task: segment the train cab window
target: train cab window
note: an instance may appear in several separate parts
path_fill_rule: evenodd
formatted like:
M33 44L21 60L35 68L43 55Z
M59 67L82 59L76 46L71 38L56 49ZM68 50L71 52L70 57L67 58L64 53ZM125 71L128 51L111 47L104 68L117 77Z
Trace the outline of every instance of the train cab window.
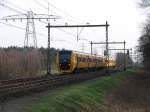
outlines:
M71 55L72 52L70 51L60 51L59 54L60 58L59 56L60 59L60 63L70 63Z

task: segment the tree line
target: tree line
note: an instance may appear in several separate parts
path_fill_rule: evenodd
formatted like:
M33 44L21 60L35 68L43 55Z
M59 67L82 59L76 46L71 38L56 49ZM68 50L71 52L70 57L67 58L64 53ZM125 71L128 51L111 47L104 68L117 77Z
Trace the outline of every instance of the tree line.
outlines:
M0 79L16 78L31 77L35 77L39 75L45 74L46 73L47 57L47 49L45 48L35 48L37 49L30 47L26 48L18 47L14 47L14 46L12 47L4 48L0 48ZM53 48L52 47L51 51L57 50Z
M147 15L147 20L144 25L143 27L142 34L139 39L139 50L141 53L143 57L143 58L142 62L143 60L144 69L148 71L150 71L149 67L150 69L150 13L148 12L147 11L148 17ZM145 10L146 8L150 8L150 0L141 0L140 6Z

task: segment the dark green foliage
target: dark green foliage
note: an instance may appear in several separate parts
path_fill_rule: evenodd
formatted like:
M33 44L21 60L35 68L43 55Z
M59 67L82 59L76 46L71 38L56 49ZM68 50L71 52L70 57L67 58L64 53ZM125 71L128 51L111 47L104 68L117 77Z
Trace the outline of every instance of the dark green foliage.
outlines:
M146 70L150 71L150 19L149 12L145 12L147 13L149 17L148 16L147 21L143 28L143 31L141 36L139 40L139 50L142 54L143 58L143 63L145 70ZM145 8L150 8L150 0L141 0L140 6L142 7L140 8L147 9Z
M144 67L146 70L150 70L150 21L148 21L146 25L145 25L143 29L143 33L139 40L139 51L142 52L143 57L143 61Z

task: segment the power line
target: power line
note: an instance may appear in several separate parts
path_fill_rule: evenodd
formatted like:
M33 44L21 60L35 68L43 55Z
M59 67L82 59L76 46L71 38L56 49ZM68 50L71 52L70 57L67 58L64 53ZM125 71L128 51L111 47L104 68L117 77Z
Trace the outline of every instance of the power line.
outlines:
M62 29L57 28L57 30L64 32L69 35L74 36L72 37L76 37L77 36L73 34ZM40 20L39 22L43 23L47 25L47 22Z
M78 19L78 18L71 16L71 15L64 11L59 8L58 8L57 7L45 0L46 3L49 4L52 7L55 8L57 11L61 12L62 14L65 14L67 16L75 20L71 20L72 19L64 18L65 19L69 21L71 21L75 23L79 23L82 24L83 22L81 22L81 20ZM36 3L41 6L42 5L43 8L48 9L45 5L42 4L36 0L34 0ZM58 13L54 12L55 14L60 15ZM52 11L53 12L53 11ZM79 22L80 21L80 22Z
M25 30L26 29L15 25L14 25L7 23L0 22L2 24L16 28L21 30Z
M8 9L17 13L21 13L22 15L22 12L15 9L11 7L10 7L7 5L0 3L0 6L2 6Z
M67 18L63 18L70 21L71 21L75 23L79 23L81 24L83 23L79 20L78 20L74 17L70 15L64 11L58 8L51 4L50 3L51 6L64 14L72 18L73 19L75 20L72 20ZM80 21L81 22L79 22L79 21Z
M67 15L67 16L72 18L72 19L69 19L65 17L64 19L65 19L74 23L79 23L79 24L83 23L78 21L82 21L72 16L66 12L56 7L48 2L44 1L48 4L50 4L51 7L55 8L55 9L63 14ZM41 7L47 10L48 10L50 9L43 4L37 0L34 0L35 3ZM61 15L59 14L54 11L50 10L51 12L57 15ZM73 18L74 20L72 20Z
M20 10L25 11L23 12L27 12L28 11L24 9L10 2L11 1L4 0L4 2L14 7L19 9Z
M75 19L70 21L74 21L75 22L76 21L77 23L83 23L83 21L78 18L74 17L68 13L62 10L63 10L48 2L47 0L44 0L46 3L49 3L51 7L55 8L57 10L68 16L71 17L72 19ZM74 20L76 20L74 21ZM67 19L68 20L68 19ZM79 21L80 21L80 22ZM82 22L81 22L82 21Z
M74 36L72 37L76 37L77 36L73 34L62 29L58 28L56 29L63 32L64 32L69 35ZM41 22L47 25L47 22L43 21L39 21Z
M37 43L36 34L34 22L35 19L41 20L45 19L43 20L55 19L53 20L58 19L60 18L54 15L38 14L33 13L32 11L28 11L27 14L13 15L8 16L4 17L1 19L0 20L4 20L8 21L9 20L14 20L12 21L19 20L20 18L21 22L23 20L27 20L26 30L25 37L24 45L27 46L29 46L29 40L33 39L31 40L33 41L32 43L35 48L37 47Z
M77 36L73 34L62 29L58 28L57 29L59 30L66 33L66 34L70 35L74 37L75 37Z
M25 28L24 28L14 25L8 23L0 22L0 23L8 26L13 27L20 30L25 31ZM36 34L40 35L44 37L46 37L48 36L42 33L38 33Z
M24 13L15 9L17 7L19 9L23 11L28 12L25 10L17 6L17 5L14 5L13 3L7 1L5 1L7 3L15 7L15 8L10 7L8 5L5 4L0 4L2 6L6 8L7 8L17 13ZM54 8L67 15L67 16L70 16L70 17L75 19L76 18L67 13L65 11L63 11L62 10L54 6L54 5L50 4ZM46 6L39 2L40 1L34 0L38 5L47 10L49 9ZM68 19L66 18L66 20L69 20L69 21L75 22L74 20ZM59 15L55 12L54 11L51 11L53 13ZM77 19L76 19L77 20ZM77 21L76 22L77 22ZM78 23L79 23L79 22Z
M35 0L33 1L41 7L47 10L48 10L48 7L47 7L41 3L37 0Z
M43 4L37 0L34 0L35 3L46 10L48 10L50 9ZM60 15L55 12L51 10L50 11L56 15Z

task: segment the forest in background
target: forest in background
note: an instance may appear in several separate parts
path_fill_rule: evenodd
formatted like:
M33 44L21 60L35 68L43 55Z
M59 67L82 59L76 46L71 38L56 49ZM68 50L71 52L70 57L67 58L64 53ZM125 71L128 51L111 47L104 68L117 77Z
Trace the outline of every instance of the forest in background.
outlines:
M27 48L17 47L10 47L6 48L0 48L0 79L17 78L30 77L34 77L46 74L46 72L47 66L46 68L47 62L47 49L45 48L36 48L36 49L31 47ZM51 47L51 51L56 51L56 49L52 48Z

